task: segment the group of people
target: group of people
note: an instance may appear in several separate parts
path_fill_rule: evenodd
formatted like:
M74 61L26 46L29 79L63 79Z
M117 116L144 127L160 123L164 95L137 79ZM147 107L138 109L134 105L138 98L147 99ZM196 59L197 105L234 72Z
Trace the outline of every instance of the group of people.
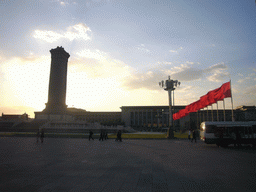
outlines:
M102 142L105 138L105 140L108 139L108 133L104 131L101 131L99 141L102 140Z
M192 143L194 139L195 141L196 144L196 139L197 135L195 130L192 131L192 135L191 134L191 130L189 130L188 135L188 139L191 140ZM192 136L192 138L190 137Z
M41 129L41 134L39 129L38 128L37 135L37 144L39 141L39 137L41 139L41 143L43 143L44 135L44 129Z
M102 130L100 134L99 142L100 141L102 140L102 142L105 138L105 140L108 139L108 133L109 132L105 131ZM117 137L115 141L116 141L120 140L118 141L122 142L121 134L121 130L120 129L117 133ZM93 133L90 129L89 134L89 142L91 138L93 140L95 139L92 137Z

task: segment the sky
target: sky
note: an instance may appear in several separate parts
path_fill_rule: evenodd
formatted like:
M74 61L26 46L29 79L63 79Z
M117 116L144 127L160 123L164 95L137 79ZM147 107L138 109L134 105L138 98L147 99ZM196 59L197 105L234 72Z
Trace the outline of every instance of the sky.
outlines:
M33 118L35 111L42 111L47 103L51 57L50 50L61 45L70 55L68 66L66 103L69 107L81 108L90 111L121 111L120 106L146 106L169 105L168 94L163 88L159 87L159 82L170 78L181 82L174 92L174 105L187 105L197 100L209 91L218 88L224 83L231 80L233 108L243 105L255 105L256 101L256 35L256 11L255 0L229 0L223 1L201 0L62 0L18 0L0 0L0 7L1 16L0 27L0 113L9 114L22 114L26 112ZM231 109L231 98L225 98L225 108ZM223 108L223 102L219 101L218 108ZM217 107L216 103L213 108Z

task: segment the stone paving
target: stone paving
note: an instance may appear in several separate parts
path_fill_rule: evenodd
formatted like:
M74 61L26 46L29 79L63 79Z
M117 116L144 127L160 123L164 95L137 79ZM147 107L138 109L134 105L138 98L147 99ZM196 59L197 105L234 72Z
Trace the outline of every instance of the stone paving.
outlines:
M72 192L81 191L91 191L95 192L106 191L119 191L124 192L143 191L147 192L174 191L200 191L204 192L219 191L256 191L256 150L252 149L219 148L214 145L207 145L200 141L196 143L192 143L186 140L123 140L123 142L117 142L113 139L102 141L97 140L91 141L87 139L51 138L45 138L44 143L36 143L36 138L26 137L0 137L0 191L68 191Z

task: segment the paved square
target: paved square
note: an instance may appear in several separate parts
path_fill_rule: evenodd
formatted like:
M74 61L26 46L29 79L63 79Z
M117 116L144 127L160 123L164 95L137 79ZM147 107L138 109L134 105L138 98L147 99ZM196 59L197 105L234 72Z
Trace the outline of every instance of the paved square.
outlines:
M117 142L113 139L101 141L97 139L93 141L88 141L88 139L50 138L45 138L44 143L36 143L36 138L26 137L0 137L0 191L91 191L95 192L104 191L144 191L148 192L153 191L200 191L204 192L217 191L256 191L256 150L249 149L219 148L214 145L207 145L200 141L197 143L192 143L186 140L123 140L123 142Z

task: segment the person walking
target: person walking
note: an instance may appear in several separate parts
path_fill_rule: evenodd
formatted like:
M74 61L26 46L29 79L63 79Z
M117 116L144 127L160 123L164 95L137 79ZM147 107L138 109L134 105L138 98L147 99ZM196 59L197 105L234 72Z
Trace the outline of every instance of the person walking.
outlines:
M108 132L106 130L104 137L105 135L105 140L108 139Z
M239 128L236 128L235 133L236 134L235 145L234 145L236 148L236 144L238 148L242 146L241 143L241 135L238 129Z
M40 130L38 129L36 136L37 137L37 141L36 142L38 143L40 136Z
M196 131L194 130L193 129L192 138L191 142L193 142L194 139L196 144Z
M191 130L189 128L188 137L189 141L191 138Z
M118 141L122 142L121 134L121 130L119 130L117 134L117 135L116 141L120 140Z
M44 135L44 129L42 129L41 132L41 143L43 143Z
M219 137L217 144L218 147L223 146L225 146L223 142L224 129L222 128L218 128L217 136Z
M102 140L103 142L103 138L104 134L102 130L101 131L99 141Z
M89 142L91 138L93 140L95 139L92 137L93 133L90 129L89 132Z

